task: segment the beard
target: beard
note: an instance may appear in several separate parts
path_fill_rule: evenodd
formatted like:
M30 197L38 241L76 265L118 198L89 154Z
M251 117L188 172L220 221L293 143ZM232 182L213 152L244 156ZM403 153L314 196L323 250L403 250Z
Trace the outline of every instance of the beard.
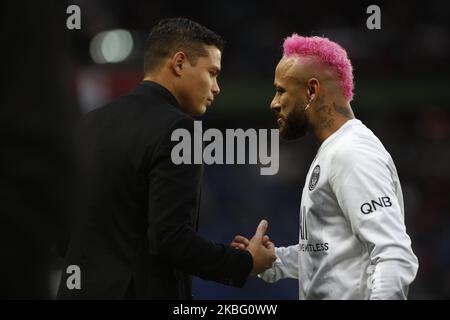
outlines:
M286 117L282 119L282 123L280 127L280 137L284 140L289 141L298 139L302 137L307 133L308 129L308 124L305 112L299 107L295 107Z

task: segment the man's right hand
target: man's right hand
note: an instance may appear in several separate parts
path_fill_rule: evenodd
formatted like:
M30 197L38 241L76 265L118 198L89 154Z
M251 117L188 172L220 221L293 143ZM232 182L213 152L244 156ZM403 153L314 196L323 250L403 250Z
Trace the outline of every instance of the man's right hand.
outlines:
M272 267L273 262L276 260L275 249L274 245L265 234L267 230L268 224L266 220L261 220L258 226L254 236L248 241L245 237L241 237L242 242L239 242L251 253L253 260L253 266L252 273L253 275L261 273L267 269ZM236 241L236 237L234 242Z

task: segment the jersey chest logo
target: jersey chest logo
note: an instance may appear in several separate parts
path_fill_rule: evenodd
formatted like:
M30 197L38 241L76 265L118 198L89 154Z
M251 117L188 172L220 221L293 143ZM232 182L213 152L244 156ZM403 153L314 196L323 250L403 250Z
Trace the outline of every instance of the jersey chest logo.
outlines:
M309 190L312 191L316 186L318 182L320 175L320 166L318 165L317 164L313 170L309 183Z

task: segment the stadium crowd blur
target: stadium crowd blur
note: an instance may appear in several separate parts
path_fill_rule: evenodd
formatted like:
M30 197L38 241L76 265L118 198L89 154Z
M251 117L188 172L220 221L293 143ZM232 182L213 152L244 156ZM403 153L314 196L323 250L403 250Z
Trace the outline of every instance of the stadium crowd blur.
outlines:
M61 31L55 39L63 43L61 78L65 99L60 100L70 114L71 125L84 113L108 102L137 85L142 77L143 42L149 30L160 18L182 16L190 18L223 35L227 42L223 57L220 81L221 93L203 119L203 128L276 128L276 122L269 105L274 93L273 82L274 69L281 55L281 45L284 38L292 34L325 36L345 47L354 66L355 97L351 104L355 115L379 137L395 161L403 188L407 229L420 264L417 277L410 289L410 299L449 299L450 295L450 81L449 73L450 33L445 27L450 11L446 1L403 1L347 3L334 1L304 2L287 0L282 2L220 1L162 1L76 0L69 2L81 8L81 30L67 30L62 19ZM298 213L305 176L317 149L315 142L308 136L299 141L280 144L280 169L276 176L260 176L258 165L213 165L205 167L199 232L213 241L229 243L236 233L251 236L261 218L269 219L269 236L277 246L286 246L298 242ZM195 278L193 291L195 299L298 299L298 284L296 280L286 280L273 284L267 284L255 278L250 279L242 290ZM381 30L368 30L366 9L372 3L381 7ZM102 56L102 48L106 47L106 53L117 50L118 42L130 49L122 58ZM94 40L99 33L122 28L127 33L109 35L109 44L104 33L97 44ZM72 206L69 193L61 206L69 211ZM51 265L56 282L59 264L56 258ZM62 170L70 178L70 159ZM48 189L49 180L40 182ZM47 46L44 34L41 46ZM65 6L60 6L66 18ZM32 116L40 117L36 110Z

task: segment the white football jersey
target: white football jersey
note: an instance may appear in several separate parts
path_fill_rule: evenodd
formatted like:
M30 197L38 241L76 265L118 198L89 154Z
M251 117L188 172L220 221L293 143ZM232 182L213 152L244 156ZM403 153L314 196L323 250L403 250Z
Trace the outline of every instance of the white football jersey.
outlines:
M322 143L308 172L303 190L299 216L299 243L293 246L276 248L277 259L272 268L259 275L264 281L273 282L283 278L299 278L299 299L406 299L409 285L415 278L418 268L418 261L411 247L411 241L406 231L404 220L403 196L396 168L390 155L376 136L356 118L348 121Z

